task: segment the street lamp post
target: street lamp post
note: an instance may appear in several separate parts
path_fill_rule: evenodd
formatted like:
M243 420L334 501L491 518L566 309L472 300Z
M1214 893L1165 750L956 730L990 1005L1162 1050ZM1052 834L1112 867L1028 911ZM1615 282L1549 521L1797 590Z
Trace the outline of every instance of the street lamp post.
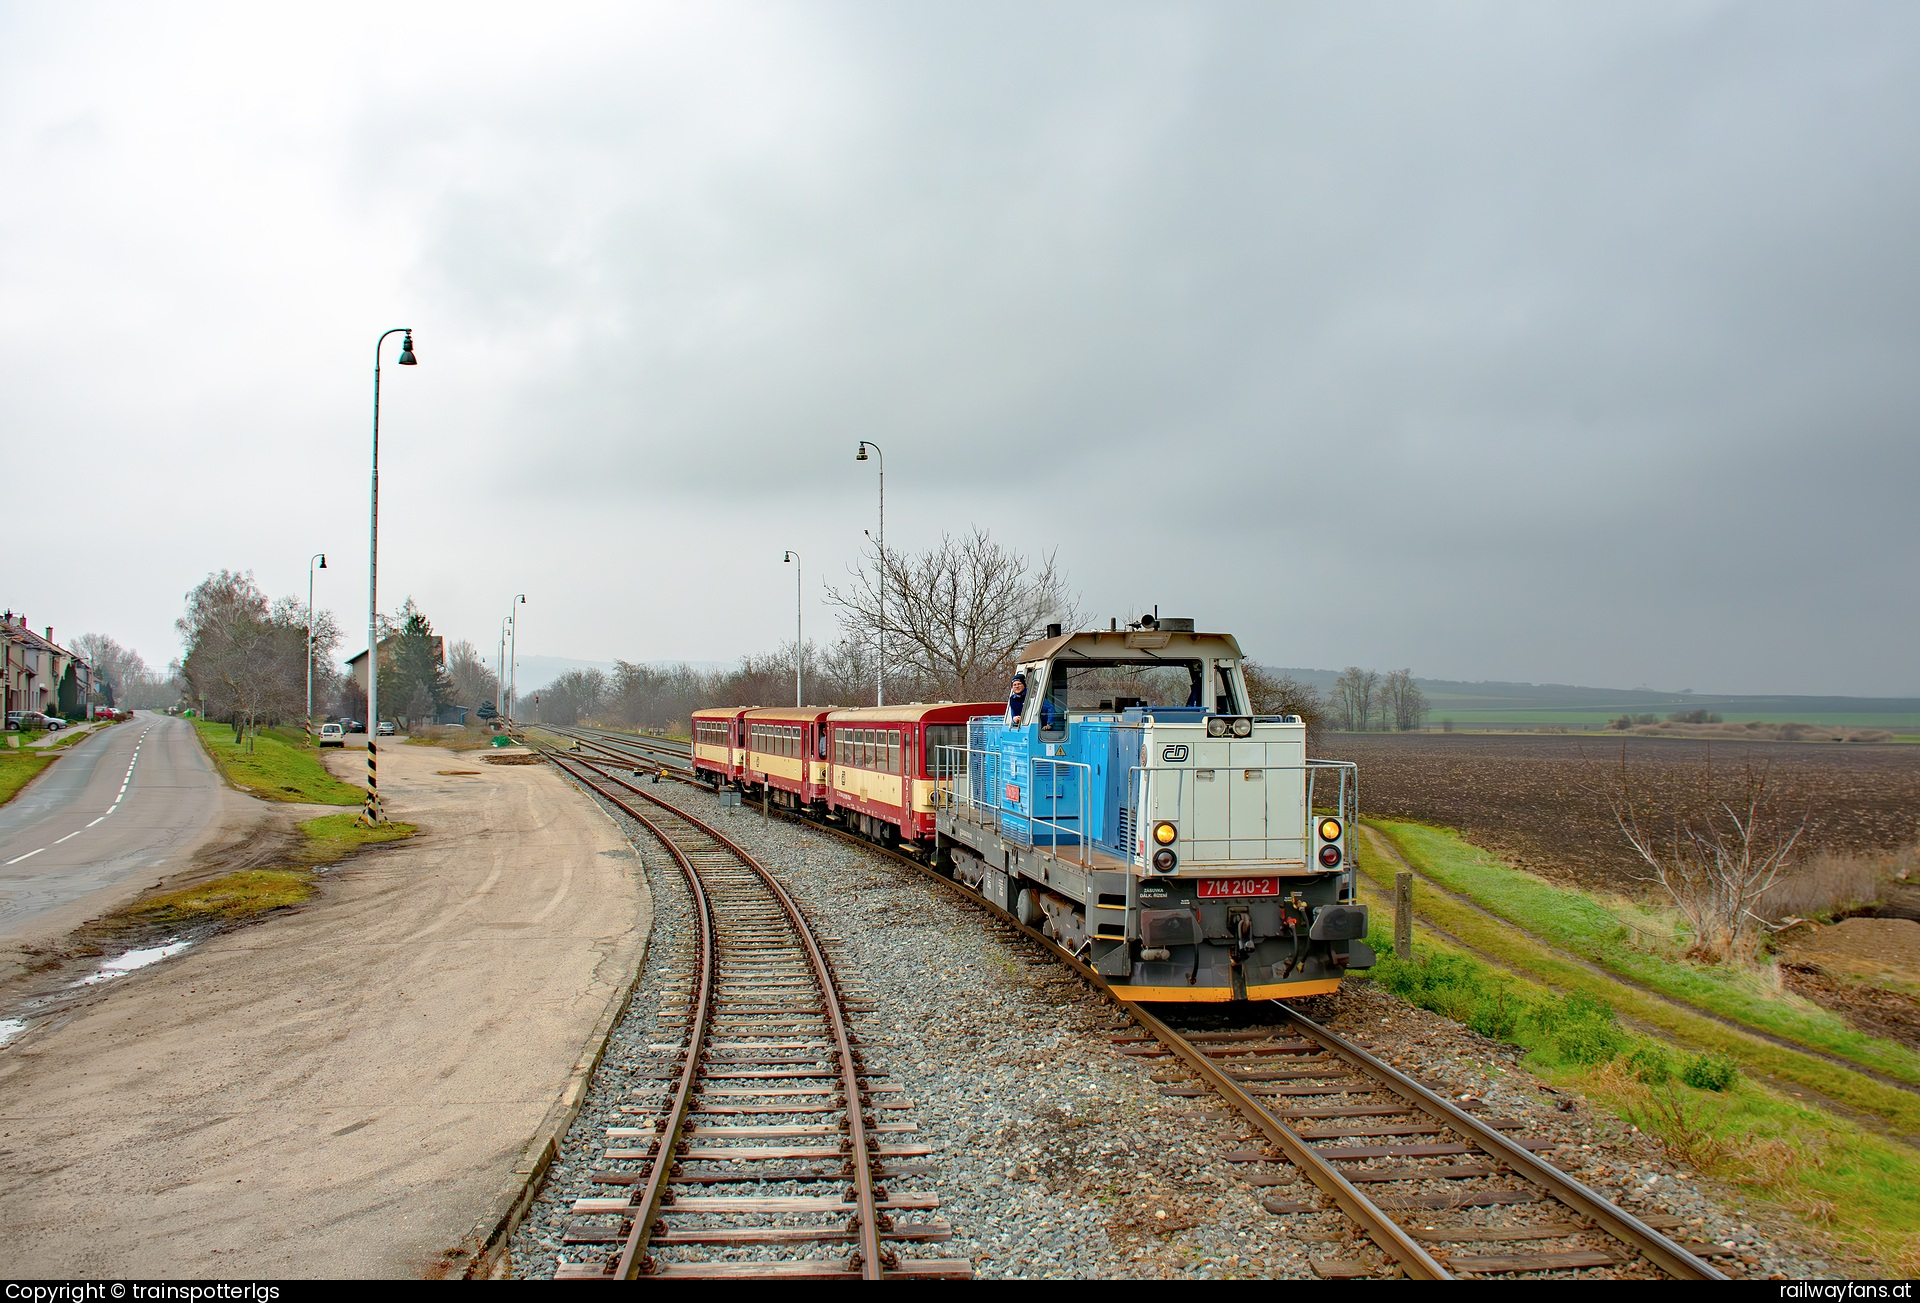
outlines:
M506 713L510 720L517 690L517 611L510 615L510 641L508 663L509 686L507 693L507 706ZM522 593L516 596L516 604L525 604L526 595Z
M867 448L872 448L878 463L879 481L879 536L878 540L880 567L878 600L879 628L877 632L876 706L884 706L885 630L885 596L888 580L884 533L884 456L879 444L862 439L857 448L856 461L867 461Z
M796 708L804 707L803 679L804 651L802 613L802 570L800 554L790 549L784 552L783 561L793 563L796 568Z
M379 431L380 357L385 338L394 333L403 333L403 343L396 364L406 366L417 365L412 345L410 328L393 328L383 333L376 342L370 512L368 663L367 794L363 816L369 824L377 824L383 818L377 786L378 689L378 611L377 588L378 485L378 443Z
M306 670L306 708L305 729L308 745L312 743L314 613L314 582L315 560L320 568L326 568L325 554L314 554L309 561L309 601L307 625Z

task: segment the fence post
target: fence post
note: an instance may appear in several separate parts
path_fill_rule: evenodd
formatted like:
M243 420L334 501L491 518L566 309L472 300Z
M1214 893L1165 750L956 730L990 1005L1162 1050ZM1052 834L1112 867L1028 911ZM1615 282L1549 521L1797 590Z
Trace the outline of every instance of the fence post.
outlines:
M1410 872L1402 871L1395 874L1394 917L1394 946L1396 957L1404 961L1410 961L1412 957L1412 932L1413 918L1412 895L1413 876Z

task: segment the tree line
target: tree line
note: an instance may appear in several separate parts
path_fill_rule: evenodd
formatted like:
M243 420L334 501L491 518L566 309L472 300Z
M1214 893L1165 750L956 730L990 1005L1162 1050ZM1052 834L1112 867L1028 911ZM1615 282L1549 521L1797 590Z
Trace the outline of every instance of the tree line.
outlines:
M1338 676L1331 694L1330 709L1342 731L1413 731L1423 726L1428 709L1424 693L1414 682L1409 668L1384 673L1351 665Z

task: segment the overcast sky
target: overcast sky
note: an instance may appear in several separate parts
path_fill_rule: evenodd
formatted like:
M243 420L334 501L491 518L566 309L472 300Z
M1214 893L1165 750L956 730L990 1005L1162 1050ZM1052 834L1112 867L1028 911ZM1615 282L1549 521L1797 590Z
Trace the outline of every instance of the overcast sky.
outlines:
M1409 667L1426 677L1919 696L1920 7L1910 3L1296 3L443 5L366 6L0 5L0 600L60 636L107 631L164 664L184 592L214 567L250 568L271 594L304 593L308 554L328 553L318 600L364 630L372 347L383 328L413 326L421 365L384 371L382 607L414 595L443 632L491 647L514 593L526 591L521 652L591 658L730 660L793 635L793 547L805 560L809 634L832 631L818 581L842 576L875 521L876 465L852 460L859 438L885 448L889 546L912 550L970 524L1061 561L1097 618L1159 603L1281 665Z

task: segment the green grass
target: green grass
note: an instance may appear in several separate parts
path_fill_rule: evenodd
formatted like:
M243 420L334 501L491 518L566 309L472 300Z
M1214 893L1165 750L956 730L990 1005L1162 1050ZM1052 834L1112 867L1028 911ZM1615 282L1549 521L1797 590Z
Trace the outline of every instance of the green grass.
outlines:
M242 870L208 882L144 898L100 925L106 930L166 930L209 923L237 922L301 904L314 894L315 875L309 868L271 868ZM357 815L344 813L310 819L297 825L306 838L299 857L312 866L336 862L367 845L404 839L417 831L413 825L386 822L374 829L357 823Z
M1695 1050L1728 1055L1748 1072L1809 1090L1881 1120L1899 1134L1920 1135L1920 1097L1829 1061L1758 1038L1586 968L1506 923L1428 889L1416 894L1416 911L1456 939L1510 970L1561 993L1584 991L1608 1003L1615 1010ZM1391 869L1376 856L1361 859L1361 871L1383 892L1391 893Z
M267 800L343 805L360 805L366 796L362 788L338 781L320 763L317 750L302 745L298 731L262 730L249 752L244 741L236 746L231 725L192 720L202 743L226 780Z
M1511 867L1449 830L1409 822L1377 821L1373 823L1411 864L1434 880L1555 947L1674 998L1802 1045L1869 1067L1900 1080L1920 1085L1920 1056L1896 1042L1858 1032L1836 1014L1778 989L1751 972L1692 963L1680 958L1673 921L1626 902L1611 905L1579 890L1558 886Z
M1920 1153L1749 1080L1735 1077L1720 1090L1695 1089L1680 1078L1713 1062L1706 1055L1689 1062L1674 1060L1660 1042L1615 1026L1611 1010L1601 1000L1558 997L1544 984L1497 969L1430 936L1421 937L1412 962L1395 959L1390 936L1377 929L1369 939L1381 956L1371 979L1411 1001L1527 1050L1524 1066L1551 1083L1576 1088L1667 1144L1673 1156L1799 1215L1904 1276L1920 1264L1914 1245L1920 1233L1920 1205L1910 1196L1920 1178Z
M304 859L315 864L334 862L364 846L403 839L412 836L418 830L414 825L389 821L370 827L361 821L358 814L343 813L319 817L301 822L298 827L307 840L302 853Z
M7 748L0 752L0 805L10 801L22 788L52 762L54 757L46 751Z

